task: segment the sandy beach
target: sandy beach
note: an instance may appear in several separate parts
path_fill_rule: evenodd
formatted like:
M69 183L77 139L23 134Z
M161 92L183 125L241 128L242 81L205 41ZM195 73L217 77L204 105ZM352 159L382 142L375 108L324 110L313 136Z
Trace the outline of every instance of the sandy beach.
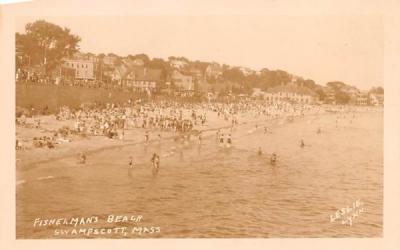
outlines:
M144 143L144 129L127 130L123 141L102 136L76 137L70 142L56 145L54 149L34 148L17 151L17 238L31 237L36 238L96 238L102 235L60 235L54 236L54 227L31 228L35 218L70 218L76 216L93 216L106 217L110 214L133 215L142 215L144 225L159 227L162 231L156 235L112 235L113 238L148 237L352 237L380 237L382 232L383 152L383 113L378 108L357 112L354 119L350 119L350 115L325 112L312 113L289 120L283 116L277 119L245 114L239 117L239 124L231 130L229 121L217 118L215 113L208 113L208 124L194 128L203 131L204 139L200 145L194 137L189 143L181 144L173 140L175 132L163 132L161 141L155 138L159 131L151 131L150 143ZM356 199L361 199L368 212L358 217L352 227L331 222L329 218L336 210L351 204ZM54 117L43 117L42 130L17 126L17 137L24 140L48 133L60 126L68 125L56 121ZM220 147L216 141L216 133L218 129L232 134L233 147L229 148ZM160 172L156 177L151 174L150 156L155 151L161 156ZM87 151L87 165L76 164L76 154L83 150ZM277 165L270 165L269 158L272 152L278 153ZM135 169L128 169L128 156L134 156ZM299 142L303 138L306 146L300 149ZM336 128L335 121L338 116L342 117ZM263 153L260 157L256 151L261 148ZM111 226L96 223L96 227ZM43 190L53 190L43 195ZM322 134L315 133L319 127ZM113 223L114 228L122 223Z

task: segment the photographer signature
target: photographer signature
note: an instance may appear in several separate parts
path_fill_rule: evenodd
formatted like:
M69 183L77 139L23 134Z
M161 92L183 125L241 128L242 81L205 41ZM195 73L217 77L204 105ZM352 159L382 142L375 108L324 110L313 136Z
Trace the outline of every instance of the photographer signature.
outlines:
M341 220L341 224L343 225L347 225L352 226L353 222L354 219L360 215L360 214L365 212L365 207L364 209L363 204L359 199L354 202L353 202L351 207L348 206L337 210L333 215L330 215L330 222L332 223L336 221L337 220Z

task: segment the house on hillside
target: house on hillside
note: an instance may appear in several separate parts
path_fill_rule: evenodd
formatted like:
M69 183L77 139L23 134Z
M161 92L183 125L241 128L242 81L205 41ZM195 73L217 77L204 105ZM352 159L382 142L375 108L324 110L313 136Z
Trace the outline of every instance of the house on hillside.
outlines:
M213 63L209 65L208 65L205 71L205 74L207 78L214 78L216 79L223 75L222 67L217 63Z
M313 104L317 103L318 99L318 95L313 91L307 87L299 86L292 84L282 85L267 89L265 94L265 98L268 103L280 103L287 102L294 103L309 104Z
M118 86L122 86L123 85L123 81L125 77L128 73L129 72L129 68L125 65L123 64L119 66L114 68L113 72L112 70L110 75L111 81L112 83L118 85Z
M82 80L86 81L91 80L95 80L95 63L96 62L91 59L87 59L83 57L79 57L75 58L70 58L64 59L63 67L75 70L75 80Z
M204 73L204 70L203 70L196 68L192 68L186 73L192 75L194 83L194 90L197 92L199 92L199 85L203 84L206 81Z
M138 66L144 66L144 60L139 58L137 58L133 60L133 65Z
M384 95L382 94L371 93L369 96L369 103L374 106L382 106L384 103Z
M191 96L194 94L195 88L195 80L193 76L192 75L175 69L172 73L171 76L171 81L175 87L176 87L177 91L186 96Z
M107 65L114 66L115 61L119 58L118 57L113 55L108 55L106 56L102 59L103 63Z
M188 73L194 77L195 81L199 82L204 80L204 73L199 69L195 68L191 68Z
M364 106L368 105L369 101L368 103L369 97L367 92L359 92L357 95L356 101L356 105L363 106Z
M142 59L138 58L133 59L127 58L123 58L122 61L124 64L130 66L128 67L140 66L144 66L144 61Z
M257 72L249 68L245 67L239 67L239 69L243 74L244 76L248 76L256 73Z
M142 92L146 91L150 91L152 92L156 90L162 83L162 71L159 69L149 69L145 67L137 66L129 69L127 73L123 77L123 85L136 91Z
M171 59L169 62L170 66L173 68L177 69L181 69L185 68L188 64L188 62L182 59Z
M123 64L124 64L128 66L135 66L133 64L133 60L129 58L123 58L121 59L122 63Z

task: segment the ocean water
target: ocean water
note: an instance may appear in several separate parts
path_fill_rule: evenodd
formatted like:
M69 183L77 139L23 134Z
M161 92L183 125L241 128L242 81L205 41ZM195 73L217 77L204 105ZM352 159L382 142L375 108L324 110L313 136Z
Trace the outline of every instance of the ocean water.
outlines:
M335 122L337 115L332 114L313 117L296 118L293 123L282 120L259 123L257 130L254 124L241 125L232 132L233 146L229 148L218 146L214 131L205 133L202 146L195 140L183 146L173 141L154 142L146 146L142 144L104 150L88 155L87 165L76 165L76 158L66 158L17 171L17 180L25 180L16 186L17 218L17 238L132 238L155 237L178 238L227 238L244 237L248 238L311 237L381 237L383 229L383 113L379 112L358 113L354 119L340 117L337 128ZM60 227L53 226L33 227L36 218L70 218L91 216L102 218L100 222L86 227L111 228L123 225L128 226L159 227L161 232L155 234L67 235L54 235L54 231ZM358 199L364 211L352 220L352 225L343 225L339 219L331 223L330 218L339 209L351 206ZM106 223L103 219L110 215L142 215L141 223ZM154 151L161 155L160 169L157 175L152 174L150 159ZM271 152L276 152L278 161L274 166L269 163ZM133 156L136 166L132 169L128 168L129 156ZM299 147L301 138L305 141L306 147ZM264 151L262 155L256 154L259 147ZM264 133L264 126L268 126L268 133ZM318 126L322 132L317 134Z

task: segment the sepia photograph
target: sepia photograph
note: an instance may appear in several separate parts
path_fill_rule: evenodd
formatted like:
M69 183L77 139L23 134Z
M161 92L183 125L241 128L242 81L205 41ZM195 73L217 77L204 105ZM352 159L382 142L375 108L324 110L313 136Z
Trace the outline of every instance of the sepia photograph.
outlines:
M63 13L60 0L60 9L49 14L39 8L25 8L30 11L15 17L12 25L13 89L15 95L14 120L15 165L9 167L14 169L15 189L15 239L197 239L384 238L384 162L385 56L385 17L378 13L354 15L342 14L239 14L231 13L219 14L199 13L141 15L136 13L88 15ZM134 2L125 5L134 8Z

